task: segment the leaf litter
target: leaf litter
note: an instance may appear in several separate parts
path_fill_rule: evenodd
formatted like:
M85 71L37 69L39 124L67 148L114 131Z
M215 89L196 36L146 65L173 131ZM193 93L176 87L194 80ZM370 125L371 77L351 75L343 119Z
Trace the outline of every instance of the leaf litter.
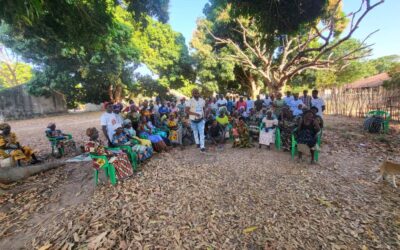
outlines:
M359 131L359 123L353 120L328 117L326 122L328 127L324 132L322 152L319 165L310 166L292 161L288 153L255 149L231 149L228 144L223 151L212 151L202 154L196 148L188 148L183 151L177 150L157 156L142 166L141 173L113 187L103 180L103 184L94 188L90 164L76 164L31 177L20 183L2 188L0 195L0 248L5 249L13 239L21 239L26 249L289 249L297 248L310 249L369 249L377 248L400 249L400 192L386 183L373 183L379 163L384 157L400 155L399 134L392 132L385 141ZM353 131L346 134L342 131Z

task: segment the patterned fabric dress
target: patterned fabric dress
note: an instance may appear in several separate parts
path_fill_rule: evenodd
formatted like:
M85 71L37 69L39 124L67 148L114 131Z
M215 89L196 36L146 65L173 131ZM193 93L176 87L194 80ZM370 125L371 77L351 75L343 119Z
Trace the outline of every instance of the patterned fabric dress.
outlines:
M150 150L145 146L138 144L140 143L133 145L132 143L125 132L121 132L119 135L115 134L114 134L113 138L112 143L116 145L127 145L131 146L132 150L138 154L139 160L143 161L144 160L148 159L152 154L152 149Z
M290 151L291 147L291 137L292 131L296 128L297 124L293 119L286 118L280 121L279 122L279 127L281 131L281 135L282 147L285 151L286 150Z
M68 137L63 134L61 130L56 130L46 129L45 133L47 137L54 138L56 139L56 145L57 149L63 148L68 152L72 152L76 150L76 147L74 141L68 139Z
M167 122L167 126L169 130L169 137L168 137L171 143L181 145L182 143L182 126L179 125L177 120L175 119L173 120L168 120Z
M263 118L262 122L264 125L263 129L261 129L259 139L259 144L265 145L269 146L272 142L273 145L275 142L275 128L272 127L278 125L278 120L276 119L272 119L270 120L265 117L266 118Z
M279 100L275 100L273 103L274 107L274 114L277 116L275 117L279 117L281 114L282 108L283 108L285 103L283 99Z
M0 135L0 157L4 158L8 158L10 157L15 161L22 160L26 161L30 161L34 152L31 148L27 146L23 146L19 148L17 148L18 141L15 133L11 132L10 134L5 136L1 134ZM6 145L8 147L12 146L16 148L14 149L6 149Z
M249 129L250 134L253 139L258 137L259 135L259 128L260 120L259 120L257 115L256 114L252 114L248 119L248 123Z
M245 125L238 125L236 129L237 129L238 137L234 139L233 147L247 148L251 147L250 140L250 136L248 127Z
M100 140L94 141L88 141L84 143L85 151L97 155L103 155L107 156L108 161L112 164L116 170L117 178L119 179L123 179L133 175L133 171L132 166L127 155L121 151L112 151L106 150ZM101 159L93 159L93 166L95 169L99 169L106 163Z

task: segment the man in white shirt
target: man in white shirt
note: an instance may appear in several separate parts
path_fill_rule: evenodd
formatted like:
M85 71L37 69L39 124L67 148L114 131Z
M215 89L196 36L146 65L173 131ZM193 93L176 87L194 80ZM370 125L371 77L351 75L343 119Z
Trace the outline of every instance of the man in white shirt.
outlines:
M116 115L113 112L113 105L110 101L109 103L106 103L105 108L106 108L106 112L102 114L101 119L100 117L101 122L102 130L106 139L107 139L109 146L113 145L112 144L112 140L114 133L114 129L118 122L117 119Z
M200 148L203 153L205 150L204 131L205 127L204 112L205 104L205 100L200 97L200 94L198 89L193 89L192 92L192 96L193 96L186 104L186 112L189 116L189 118L191 122L191 127L193 131L196 143L198 148Z
M272 101L269 95L267 94L269 93L265 94L265 99L263 100L265 105L265 107L269 108L271 106L272 102Z
M250 109L254 109L254 102L251 98L251 97L248 96L247 99L246 104L247 106L246 105L246 110L249 114L250 110Z
M218 107L218 111L222 108L227 108L227 101L221 93L219 96L219 98L217 102Z
M287 90L286 95L283 99L284 103L289 106L290 106L290 102L294 99L291 93L291 91L288 91Z
M293 112L298 109L299 105L302 105L303 107L304 103L299 99L299 95L298 93L294 93L293 98L293 100L291 101L289 106L291 111Z
M318 114L321 118L323 115L323 113L325 109L325 104L324 100L318 97L318 90L313 90L312 92L311 107L315 107L318 109L317 116Z

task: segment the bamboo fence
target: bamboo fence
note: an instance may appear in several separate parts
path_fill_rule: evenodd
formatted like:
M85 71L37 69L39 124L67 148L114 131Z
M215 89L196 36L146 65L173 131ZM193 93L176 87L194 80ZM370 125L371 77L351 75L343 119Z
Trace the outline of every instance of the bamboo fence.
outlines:
M329 114L350 116L351 117L365 117L368 112L374 110L382 110L387 112L390 114L393 121L400 121L400 88L385 89L382 85L378 87L368 88L357 88L351 89L343 87L339 88L325 90L323 97L325 101L326 107L325 113Z

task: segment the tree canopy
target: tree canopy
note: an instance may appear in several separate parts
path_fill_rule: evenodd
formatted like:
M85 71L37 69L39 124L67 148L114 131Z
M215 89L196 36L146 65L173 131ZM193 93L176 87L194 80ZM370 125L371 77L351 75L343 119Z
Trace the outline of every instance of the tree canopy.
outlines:
M221 1L215 2L216 6L209 6L205 9L206 19L199 21L197 31L191 45L198 50L198 58L204 57L207 53L219 61L231 61L235 66L230 69L237 69L233 72L236 80L240 79L237 74L238 72L245 76L245 81L238 81L242 86L249 89L249 93L255 96L266 86L271 92L277 92L288 83L294 77L309 69L321 70L334 69L334 67L343 68L352 61L368 55L371 49L364 39L350 49L346 49L347 43L366 15L384 1L379 1L373 4L369 1L362 1L360 9L354 12L347 18L342 9L341 1L332 1L326 7L322 15L316 20L304 23L294 32L281 32L266 30L252 16L246 15L237 16L233 14L235 6L225 1L225 5L221 5ZM208 64L200 60L199 69ZM348 30L344 29L348 23Z

